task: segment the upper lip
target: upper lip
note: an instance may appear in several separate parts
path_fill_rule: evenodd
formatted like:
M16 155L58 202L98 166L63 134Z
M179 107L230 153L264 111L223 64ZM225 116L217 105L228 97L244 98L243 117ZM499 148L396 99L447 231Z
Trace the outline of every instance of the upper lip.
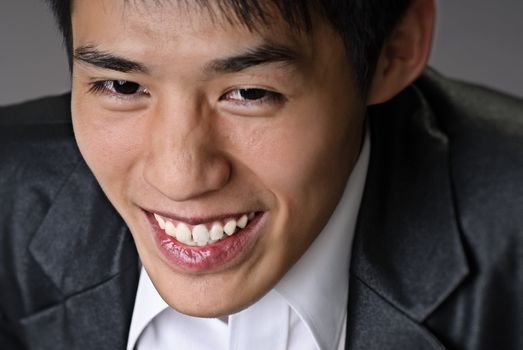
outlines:
M165 218L189 224L190 225L195 225L217 221L222 221L226 219L233 218L237 218L243 215L247 215L254 212L255 213L260 212L256 210L247 211L209 216L202 216L184 217L174 214L161 211L152 210L148 209L142 209L146 212L152 214L157 214Z

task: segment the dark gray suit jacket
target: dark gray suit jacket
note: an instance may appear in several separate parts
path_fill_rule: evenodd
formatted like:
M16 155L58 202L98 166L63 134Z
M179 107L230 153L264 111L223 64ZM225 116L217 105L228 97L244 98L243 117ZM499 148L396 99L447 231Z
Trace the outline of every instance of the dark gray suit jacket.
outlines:
M372 139L372 153L351 261L348 315L347 349L523 349L523 102L482 88L451 81L429 72L389 103L371 108L369 117ZM125 349L138 277L138 260L133 241L124 223L108 202L80 155L74 141L70 122L69 99L68 95L0 108L0 349Z

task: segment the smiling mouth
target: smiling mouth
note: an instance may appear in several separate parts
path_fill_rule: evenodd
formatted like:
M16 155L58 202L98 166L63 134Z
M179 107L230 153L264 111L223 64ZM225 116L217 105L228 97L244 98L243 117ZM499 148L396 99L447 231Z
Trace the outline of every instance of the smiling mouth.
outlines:
M229 267L248 259L250 251L253 249L265 226L265 212L249 212L238 214L234 214L208 219L181 219L170 215L166 215L143 210L151 226L154 240L160 253L173 268L190 273L213 273Z
M189 246L198 246L202 247L219 241L227 237L235 234L245 228L248 224L255 216L256 212L251 212L247 214L242 214L218 220L212 220L194 225L189 223L171 218L155 213L153 215L160 228L169 236L174 238L179 242Z

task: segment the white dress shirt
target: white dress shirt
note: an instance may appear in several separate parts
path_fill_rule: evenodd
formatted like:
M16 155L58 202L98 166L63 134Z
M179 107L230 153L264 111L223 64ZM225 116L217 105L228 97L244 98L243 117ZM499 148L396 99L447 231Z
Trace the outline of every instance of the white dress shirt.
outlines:
M201 318L184 315L169 307L157 292L144 269L141 272L128 339L127 350L182 350L327 350L344 349L348 295L349 269L353 236L367 172L370 153L370 136L368 130L363 147L356 165L348 181L342 197L328 223L306 252L284 276L271 291L254 304L238 313L229 316L227 322L216 318Z

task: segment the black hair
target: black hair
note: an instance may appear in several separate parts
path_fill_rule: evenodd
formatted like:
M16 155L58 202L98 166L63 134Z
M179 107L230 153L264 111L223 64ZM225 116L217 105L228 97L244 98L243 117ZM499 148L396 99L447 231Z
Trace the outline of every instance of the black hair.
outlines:
M343 39L348 55L354 67L356 83L364 95L368 90L383 44L403 15L413 0L217 0L213 1L205 0L190 0L195 4L209 8L216 4L222 12L228 11L233 14L238 21L250 28L257 23L265 23L268 15L267 8L277 9L282 18L292 27L310 28L312 11L321 11L321 15L326 18ZM46 0L50 5L54 13L63 36L70 60L72 55L72 37L71 20L72 0ZM160 0L150 0L158 4Z

